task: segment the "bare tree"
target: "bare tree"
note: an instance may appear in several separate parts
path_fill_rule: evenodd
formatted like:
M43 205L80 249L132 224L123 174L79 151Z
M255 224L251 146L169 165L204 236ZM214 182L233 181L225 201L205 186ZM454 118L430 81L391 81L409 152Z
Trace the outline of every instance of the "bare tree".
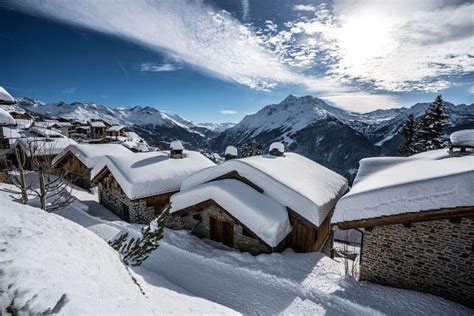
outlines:
M9 167L10 171L9 176L11 181L13 185L19 189L19 192L11 192L14 193L18 193L20 196L20 200L22 204L27 204L28 200L28 192L32 189L32 182L27 180L27 173L26 166L27 158L25 153L16 146L15 151L16 165L10 162Z
M53 163L54 157L57 153L54 143L51 139L46 138L41 140L35 139L28 140L28 147L31 164L31 168L37 172L39 187L32 189L32 193L38 197L40 201L40 205L41 209L50 212L56 211L70 204L74 199L71 188L68 181L67 182L68 171L55 169Z

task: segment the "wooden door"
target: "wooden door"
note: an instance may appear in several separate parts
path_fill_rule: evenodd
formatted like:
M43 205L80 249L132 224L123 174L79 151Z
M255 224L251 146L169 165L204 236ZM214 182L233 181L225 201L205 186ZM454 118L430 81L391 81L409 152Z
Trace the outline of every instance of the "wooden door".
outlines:
M225 221L223 223L223 244L233 247L233 240L234 230L233 223Z
M234 231L233 227L233 223L227 221L223 218L213 217L215 216L209 216L210 226L210 239L224 244L229 246L233 246L233 235Z

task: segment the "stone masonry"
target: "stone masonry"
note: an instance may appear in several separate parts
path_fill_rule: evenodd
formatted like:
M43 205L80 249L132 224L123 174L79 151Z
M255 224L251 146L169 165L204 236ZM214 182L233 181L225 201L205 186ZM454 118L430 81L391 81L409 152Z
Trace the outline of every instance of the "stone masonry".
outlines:
M243 233L243 227L234 221L228 214L219 207L215 205L210 205L203 209L199 214L201 214L201 220L194 218L194 213L190 213L183 217L176 215L168 222L168 227L175 229L181 229L190 230L195 235L201 238L210 238L210 226L209 217L210 215L223 217L228 221L234 223L233 247L252 254L267 253L271 252L272 248L259 240L245 235Z
M450 220L446 219L411 223L410 225L395 224L375 227L371 230L366 230L364 234L360 272L360 279L385 285L427 292L474 307L474 218L463 218Z
M130 200L125 194L121 193L122 194L113 193L107 190L100 182L98 186L99 192L99 202L105 206L113 212L122 219L126 219L125 218L126 209L128 209L129 219L128 219L130 223L147 224L151 222L155 217L155 212L153 207L147 207L145 199Z

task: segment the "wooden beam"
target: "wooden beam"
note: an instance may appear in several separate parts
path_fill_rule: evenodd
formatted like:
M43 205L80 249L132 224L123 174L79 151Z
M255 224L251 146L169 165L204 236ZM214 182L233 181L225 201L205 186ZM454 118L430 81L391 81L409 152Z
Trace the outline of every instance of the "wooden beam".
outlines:
M463 217L474 217L474 206L467 206L469 207L445 208L441 209L407 213L388 216L377 217L375 218L340 222L336 224L339 229L344 229L362 228L380 226L384 225L403 224L414 222L444 219L458 218Z

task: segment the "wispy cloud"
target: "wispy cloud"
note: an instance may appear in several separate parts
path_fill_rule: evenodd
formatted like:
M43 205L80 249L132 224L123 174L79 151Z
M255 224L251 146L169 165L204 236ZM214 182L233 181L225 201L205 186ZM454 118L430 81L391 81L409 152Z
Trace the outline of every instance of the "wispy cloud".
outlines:
M281 26L268 21L264 30L243 24L227 12L214 10L202 1L154 0L117 0L112 4L107 1L86 0L65 2L61 0L24 0L7 2L16 9L41 15L129 40L181 61L212 76L245 85L253 89L269 90L280 84L302 86L309 92L317 92L319 96L330 98L339 106L354 104L353 110L362 110L380 102L398 102L389 92L418 90L429 91L445 89L451 85L453 77L474 71L474 35L472 31L474 27L474 3L462 4L440 0L436 1L422 0L418 1L336 0L330 5L294 5L293 10L310 12ZM165 63L146 66L143 71L171 71L173 67ZM248 17L248 1L242 0L244 22ZM121 63L117 62L127 78L128 73ZM341 97L345 93L356 97L351 99ZM373 92L363 94L361 90Z
M216 11L199 1L145 0L128 1L118 0L114 2L89 0L75 1L50 0L44 1L26 0L9 2L18 9L32 12L73 24L121 37L140 44L183 61L214 76L227 80L231 80L255 89L269 89L280 83L304 83L304 77L285 66L270 52L265 49L250 27L245 26L225 11ZM321 88L328 84L324 79L320 78Z
M312 12L316 11L316 7L312 5L306 5L301 4L297 5L294 5L293 8L294 11L303 11Z
M220 114L225 115L231 115L239 113L237 112L239 111L231 110L220 110L220 112L219 110Z
M155 63L143 63L138 66L139 71L146 72L166 72L175 71L183 68L183 64L169 63L165 63L161 64Z
M73 94L77 92L78 88L79 87L70 87L65 89L61 92L64 94Z

